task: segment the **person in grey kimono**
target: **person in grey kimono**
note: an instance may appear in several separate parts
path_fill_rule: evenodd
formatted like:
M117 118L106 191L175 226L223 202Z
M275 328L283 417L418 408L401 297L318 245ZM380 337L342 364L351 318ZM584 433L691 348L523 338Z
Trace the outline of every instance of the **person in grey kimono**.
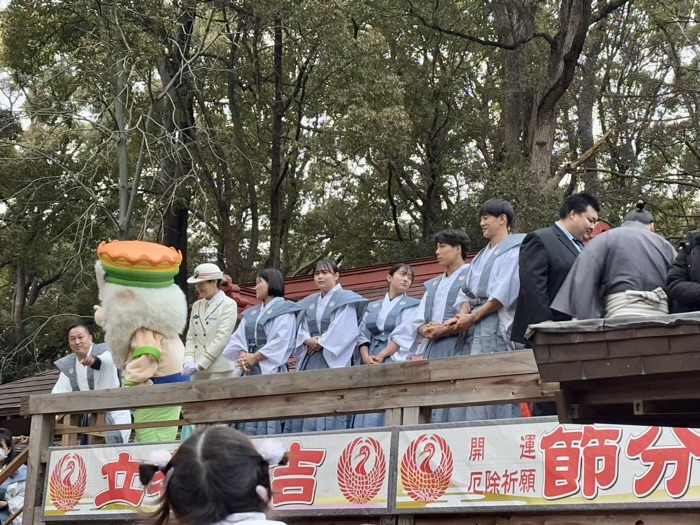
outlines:
M339 283L339 271L335 261L321 260L314 265L314 282L320 291L298 302L304 309L297 336L295 356L299 373L306 371L350 366L360 333L359 325L367 306L367 299L349 290L345 290ZM349 416L330 416L292 420L285 423L284 433L347 429Z
M297 333L297 314L304 310L301 305L284 299L285 288L283 276L279 270L267 267L258 274L255 287L256 297L261 303L245 311L237 329L232 335L222 354L227 359L236 363L236 369L244 375L264 375L284 373L288 372L287 363L294 349ZM237 429L249 435L265 435L282 433L282 423L278 421L261 421L259 422L248 422L236 425Z
M577 259L552 304L551 308L577 319L610 318L614 317L663 315L668 313L668 299L663 289L667 275L673 264L677 253L671 244L656 233L652 214L644 209L644 203L640 201L634 209L626 215L621 226L593 238Z
M82 323L76 323L69 328L68 335L68 340L71 353L53 363L60 372L58 380L52 389L52 393L60 393L98 390L121 387L121 382L118 370L105 343L93 344L93 338L89 327ZM131 424L132 418L129 410L115 410L107 413L106 420L107 424ZM107 431L106 438L106 443L128 443L131 430ZM89 420L87 415L82 418L81 426L88 426Z
M457 353L461 355L477 355L514 350L516 344L510 341L510 333L520 286L518 266L520 244L526 235L509 233L515 217L512 205L504 199L494 197L482 204L479 213L483 235L490 243L471 261L454 306L461 312L445 323L446 327L465 333L465 337L459 338ZM464 408L464 420L475 420L520 417L520 406L515 404L472 407ZM451 417L457 417L456 408Z
M433 359L459 356L457 342L460 332L443 324L456 315L457 311L454 305L461 287L465 280L468 267L466 263L470 242L469 238L463 230L444 230L435 235L437 263L446 271L438 276L424 283L425 291L416 311L416 314L411 324L401 328L399 333L402 337L404 330L414 334L418 333L425 338L417 353L424 359ZM442 422L450 420L448 414L463 411L462 409L435 409L432 413L432 422Z
M21 465L6 479L0 485L0 524L7 522L11 516L24 507L24 502L26 479L28 470L26 465ZM8 430L4 428L0 428L0 475L10 465L17 456L17 452L14 446L12 433ZM11 523L21 525L22 521L22 513Z
M361 358L360 364L373 366L384 363L405 361L409 358L417 335L407 330L400 330L402 323L410 326L420 300L405 295L413 282L414 272L408 264L397 263L389 271L387 279L389 283L389 292L381 299L370 303L361 323L360 328L359 350ZM352 428L364 428L384 426L385 414L381 413L361 414L354 416Z

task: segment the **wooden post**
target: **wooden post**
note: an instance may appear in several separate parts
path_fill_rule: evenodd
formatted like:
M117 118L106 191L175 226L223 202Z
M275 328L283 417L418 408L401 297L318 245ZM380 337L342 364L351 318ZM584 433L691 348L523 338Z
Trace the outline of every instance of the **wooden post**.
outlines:
M63 434L61 440L61 446L73 446L78 445L79 441L79 434ZM63 424L69 426L79 427L80 420L81 416L78 414L67 414L62 417Z
M42 498L44 486L46 465L42 460L42 452L52 445L54 436L55 416L51 414L45 415L33 415L31 422L28 466L28 473L25 494L23 523L30 525L40 523Z

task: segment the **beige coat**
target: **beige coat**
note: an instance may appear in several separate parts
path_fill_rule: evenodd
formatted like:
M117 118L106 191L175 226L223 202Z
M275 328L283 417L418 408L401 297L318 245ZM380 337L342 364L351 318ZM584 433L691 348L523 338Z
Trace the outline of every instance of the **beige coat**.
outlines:
M237 320L237 303L220 291L213 299L212 304L205 308L208 301L204 299L198 300L193 304L187 336L185 351L185 361L193 361L203 369L205 369L192 375L194 380L228 377L234 368L234 363L223 357L222 353L228 342L235 328Z

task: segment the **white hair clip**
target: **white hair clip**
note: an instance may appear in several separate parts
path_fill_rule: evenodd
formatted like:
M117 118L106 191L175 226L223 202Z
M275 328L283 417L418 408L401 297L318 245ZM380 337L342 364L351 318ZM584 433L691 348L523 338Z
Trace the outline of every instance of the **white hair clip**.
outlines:
M149 463L159 467L162 472L165 468L172 459L173 455L170 451L162 449L151 451L149 458Z
M260 442L257 448L262 457L272 466L278 465L282 460L286 452L286 447L280 441L271 439L265 439Z

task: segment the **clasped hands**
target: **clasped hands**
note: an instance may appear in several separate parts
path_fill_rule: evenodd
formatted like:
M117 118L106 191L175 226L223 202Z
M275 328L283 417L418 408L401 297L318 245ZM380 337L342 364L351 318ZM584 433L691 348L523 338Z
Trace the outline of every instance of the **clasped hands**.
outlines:
M428 339L436 340L448 335L466 331L476 324L475 313L458 313L456 316L441 324L430 322L425 325L422 329L422 335Z
M307 348L307 353L311 355L315 353L323 351L323 346L321 345L318 337L310 337L305 340L305 344Z

